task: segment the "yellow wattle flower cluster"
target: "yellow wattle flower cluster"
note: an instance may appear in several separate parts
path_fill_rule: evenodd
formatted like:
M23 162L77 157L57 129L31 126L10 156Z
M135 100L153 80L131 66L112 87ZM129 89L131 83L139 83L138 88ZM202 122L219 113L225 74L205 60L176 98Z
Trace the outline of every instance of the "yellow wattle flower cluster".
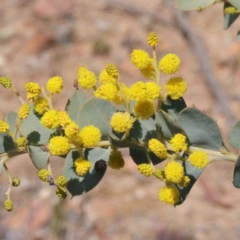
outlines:
M75 160L74 163L75 168L77 175L82 176L83 176L88 172L91 167L91 162L87 160L80 158L79 158Z
M67 183L67 180L65 176L62 175L58 177L56 181L57 186L62 187L66 187Z
M6 199L8 200L5 200L4 205L5 209L8 211L12 211L13 209L13 203L10 199Z
M187 85L186 81L182 80L184 79L180 77L175 77L177 78L172 78L165 84L165 88L167 95L171 97L171 99L176 100L183 96L183 95L187 90Z
M161 188L159 194L159 199L162 201L167 203L171 205L176 205L179 201L180 194L178 190L175 186L168 186Z
M52 138L51 138L48 145L48 148L51 155L59 156L66 155L70 150L71 149L71 145L69 139L63 136L56 136Z
M81 139L82 146L85 148L90 148L95 146L100 142L101 138L101 134L100 130L96 127L92 125L90 125L81 129L79 136Z
M166 165L164 169L166 180L169 182L177 184L181 183L183 181L184 173L184 169L181 163L173 161L171 161Z
M154 138L150 139L152 140L149 140L148 144L149 150L153 152L157 157L162 158L164 159L168 157L167 149L166 148L164 144L163 144L158 140Z
M34 111L41 115L43 115L48 109L49 111L49 106L47 101L46 99L42 97L38 97L34 102Z
M9 125L5 122L1 120L0 121L0 133L5 133L9 131Z
M166 74L174 74L178 71L181 61L179 57L176 54L170 53L166 55L160 60L160 61L158 66L160 71L165 73Z
M85 89L89 89L93 88L96 84L97 81L96 78L95 74L87 69L88 68L83 67L79 67L77 76L77 80L79 85L80 86Z
M133 50L133 52L131 54L131 60L136 67L141 70L144 69L148 68L153 62L153 60L146 51L142 50Z
M20 108L18 112L18 117L21 119L26 119L28 117L30 109L30 106L29 105L25 103L26 104L23 104Z
M58 127L59 125L58 116L58 112L55 110L50 110L48 111L42 116L40 121L43 126L49 129L54 129Z
M172 147L173 151L177 152L177 153L181 151L185 152L188 149L186 136L183 136L185 135L178 133L180 134L175 134L173 138L170 141L170 143Z
M33 82L29 82L25 84L24 87L27 92L27 99L31 100L32 98L33 100L37 99L37 98L41 91L41 89L38 83Z
M110 121L110 124L114 131L121 133L125 132L131 129L135 120L137 120L133 117L132 117L130 113L126 112L116 112L118 113L114 113Z
M138 166L138 171L142 174L147 177L150 177L154 172L153 167L149 164L141 164L139 165Z
M112 168L112 169L116 169L118 170L124 167L125 163L123 157L122 158L122 153L118 150L112 150L110 154L109 160L108 162L108 166Z
M65 133L66 137L70 138L70 139L75 137L79 132L80 131L79 126L74 122L72 122L68 124L65 129Z
M106 83L118 84L117 83L117 82L116 78L115 78L111 76L107 73L106 69L104 69L100 72L99 77L99 82L103 84Z
M51 94L57 94L61 93L61 92L63 88L63 80L60 76L56 76L51 78L50 78L47 83L46 87L47 89L50 93Z
M50 170L49 172L47 169L40 169L37 174L40 179L45 182L47 182L48 178L48 176L51 176Z
M0 77L0 84L5 88L11 88L12 84L11 80L9 78L5 77Z
M115 65L111 64L107 64L105 68L106 71L109 76L113 78L118 79L119 77L119 72Z
M23 147L27 145L28 143L28 139L25 137L21 137L17 139L16 142L18 146L19 147Z
M205 152L198 150L196 151L194 151L191 155L190 153L189 159L188 159L191 164L192 165L196 167L201 169L202 168L206 167L209 162L209 160L208 156Z
M153 47L154 49L157 45L158 43L158 38L155 32L151 32L148 36L148 39L147 39L149 46Z

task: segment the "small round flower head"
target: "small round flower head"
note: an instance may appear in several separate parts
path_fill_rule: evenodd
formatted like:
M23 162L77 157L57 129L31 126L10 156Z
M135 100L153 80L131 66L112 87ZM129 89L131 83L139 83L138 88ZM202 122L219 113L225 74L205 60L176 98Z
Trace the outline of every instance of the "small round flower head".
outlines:
M73 145L80 147L82 147L82 139L80 135L80 132L78 132L74 137L74 138L69 139Z
M13 209L13 203L10 199L6 199L8 200L5 200L4 205L5 209L8 211L12 211Z
M176 100L183 96L183 95L187 90L187 85L186 81L184 81L181 77L177 77L175 78L171 78L165 85L165 89L166 91L168 96L169 96L174 100Z
M157 46L158 42L158 38L155 32L151 32L148 36L148 43L151 47L155 48Z
M96 84L96 78L95 74L87 69L88 68L83 67L79 67L78 72L77 78L78 82L78 83L82 88L87 89L93 88Z
M182 134L178 133L180 134L173 135L175 136L170 140L170 143L172 147L173 151L178 152L182 151L186 151L188 148L186 140L186 136Z
M209 160L208 155L204 152L197 150L198 151L194 151L189 157L189 159L188 159L192 166L193 165L194 167L201 168L199 169L206 167L206 166L209 162Z
M179 201L180 194L178 190L175 186L168 186L161 188L159 194L159 199L162 201L167 203L171 205L176 205Z
M142 174L147 177L150 177L153 173L154 172L153 167L149 164L142 164L138 165L138 171Z
M61 187L65 187L67 184L67 180L65 176L62 175L58 177L56 181L57 186Z
M105 67L106 71L108 74L110 76L116 79L120 78L119 77L119 72L115 65L111 64L107 64Z
M153 152L157 157L164 159L168 157L167 149L166 148L164 144L163 144L158 140L154 138L150 139L152 140L149 140L148 144L149 150Z
M20 185L20 179L15 177L12 179L12 186L17 187Z
M110 121L110 124L114 131L118 132L120 133L125 132L131 129L135 120L136 119L129 114L131 113L125 112L116 112L118 113L114 113Z
M24 87L27 92L30 93L38 95L41 91L41 89L38 83L33 82L29 82L25 84Z
M55 110L50 110L45 113L44 114L41 119L40 121L43 126L49 129L54 129L58 127L59 125L58 116L58 112Z
M66 137L61 136L57 136L52 138L51 137L48 147L49 151L51 155L60 156L65 155L70 151L71 147L71 145L69 141Z
M179 57L175 54L169 53L162 58L159 63L159 70L165 73L166 74L174 74L178 71L181 61Z
M27 95L27 99L30 100L36 100L37 99L39 94L35 93L28 92Z
M109 83L116 84L117 82L116 78L112 77L107 73L106 69L105 69L101 71L99 77L99 82L103 84L105 83Z
M60 76L56 76L51 78L50 78L47 83L46 87L47 89L50 93L51 94L57 94L61 93L61 92L63 88L63 80Z
M76 135L77 134L78 134L80 130L78 125L74 122L72 122L66 126L65 130L65 134L69 139L70 137L70 139L75 137Z
M234 7L232 6L228 6L230 7L226 7L224 10L224 13L227 14L232 15L237 13L237 9Z
M74 163L75 169L78 176L83 176L88 172L91 167L91 162L90 162L87 160L80 158L79 158L75 160Z
M79 136L81 138L82 144L83 147L86 148L94 147L95 146L100 142L101 138L101 134L100 130L96 127L92 125L90 125L85 127L80 131Z
M41 97L37 98L34 102L34 111L41 115L43 115L49 108L47 100L44 98Z
M149 64L153 62L153 58L152 60L149 55L146 51L142 50L133 50L133 52L131 54L131 60L136 67L140 69L145 69L147 68Z
M134 112L136 117L145 120L149 119L154 113L154 103L151 101L145 100L147 101L140 101L135 104L134 108Z
M112 168L113 169L119 169L123 168L125 164L124 160L122 156L122 153L118 150L112 150L110 154L109 160L108 162L108 166Z
M12 85L12 83L10 79L6 77L0 77L0 84L5 88L10 88Z
M181 183L184 176L184 169L181 163L173 161L171 161L166 165L164 169L166 178L166 180L172 183Z
M59 124L61 127L65 127L72 122L71 121L71 120L67 112L65 111L58 111L58 120Z
M146 78L152 80L156 79L155 78L155 71L152 63L151 63L145 68L140 70L142 75Z
M188 176L184 176L181 182L177 184L180 186L185 187L187 187L188 186L191 180Z
M5 133L9 131L9 125L5 122L1 120L0 121L0 133Z
M162 181L164 181L166 178L164 170L158 169L157 168L153 174L156 178Z
M23 104L20 108L18 112L18 117L21 119L26 119L28 117L30 109L30 106L27 104Z
M48 176L51 176L50 170L49 172L47 169L40 169L37 174L38 176L42 181L47 182Z
M27 145L28 143L28 139L25 137L21 137L17 139L16 142L18 146L19 147L23 147Z
M55 191L56 195L60 198L58 199L65 199L67 197L67 193L66 190L60 187L57 187Z
M160 87L154 82L149 82L145 83L141 81L138 81L130 87L129 92L130 96L130 100L141 101L145 101L147 100L152 101L160 96L161 92L161 87Z
M94 96L96 97L105 99L110 101L114 101L116 95L118 91L116 86L114 84L110 83L106 83L102 85L94 92Z

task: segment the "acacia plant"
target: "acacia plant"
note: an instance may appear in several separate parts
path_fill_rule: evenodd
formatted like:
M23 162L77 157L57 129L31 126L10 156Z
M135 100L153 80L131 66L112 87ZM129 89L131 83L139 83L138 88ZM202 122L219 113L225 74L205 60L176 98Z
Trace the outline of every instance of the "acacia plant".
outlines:
M132 160L137 164L139 172L147 177L156 177L160 182L159 200L172 205L181 205L196 181L207 165L215 161L223 160L237 162L234 172L234 185L240 188L240 158L229 151L224 143L218 126L215 120L202 111L194 107L187 107L183 97L187 89L187 83L182 77L177 75L181 60L176 54L170 53L158 59L156 49L158 42L158 37L153 32L148 35L148 43L153 50L151 55L140 49L133 50L131 54L131 61L140 72L145 81L139 81L128 87L121 82L118 69L112 64L107 64L98 77L93 72L82 66L78 68L77 79L74 85L76 89L72 96L68 99L65 109L60 110L54 106L52 100L56 94L60 94L64 86L63 79L59 76L51 77L44 87L35 82L29 82L24 85L26 96L21 97L19 92L13 87L10 79L6 77L1 77L0 82L2 86L13 91L21 102L21 106L18 112L9 112L4 121L0 121L0 172L6 171L9 181L9 187L6 193L5 207L9 212L14 208L11 199L11 193L12 187L20 186L20 180L12 175L7 167L9 159L18 155L27 153L35 166L38 170L37 174L41 180L54 187L58 198L65 199L68 191L72 196L80 195L91 190L99 183L108 167L118 170L124 167L124 161L120 148L128 148ZM51 167L51 156L57 156L64 159L63 175L55 177ZM240 150L240 122L238 122L230 133L230 142L233 147ZM81 89L87 89L93 92L93 96L89 100Z

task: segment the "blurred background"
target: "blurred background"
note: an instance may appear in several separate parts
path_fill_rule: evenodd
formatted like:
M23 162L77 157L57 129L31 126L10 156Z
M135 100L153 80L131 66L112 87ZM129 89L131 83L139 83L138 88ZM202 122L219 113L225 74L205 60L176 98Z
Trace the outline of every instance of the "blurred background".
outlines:
M158 58L169 52L178 54L181 58L182 62L179 74L188 82L189 89L184 98L188 106L195 106L209 114L217 121L227 142L228 132L240 116L240 43L236 42L237 22L227 31L223 31L222 4L214 6L200 13L194 12L182 13L175 9L173 0L153 0L149 1L137 0L128 1L102 0L95 1L77 0L1 0L0 9L0 75L9 77L17 89L24 95L23 83L35 81L43 86L51 76L59 75L63 78L65 87L62 95L54 97L54 105L62 110L74 90L73 84L79 66L84 66L98 74L104 68L105 64L110 62L116 65L120 71L122 81L128 85L143 79L128 57L133 49L144 49L151 53L146 39L149 32L155 31L159 37L160 43L157 49ZM63 201L58 200L52 187L41 182L36 175L37 171L27 156L10 159L8 166L12 175L21 178L21 185L11 193L15 209L9 213L5 211L4 207L0 208L0 239L7 240L56 240L73 240L77 239L98 240L140 240L144 239L157 240L192 240L213 239L238 240L240 232L240 191L233 186L232 179L234 163L217 163L207 167L183 204L174 208L159 201L158 192L162 185L154 178L147 179L139 174L136 167L127 155L128 151L124 149L126 165L122 171L108 170L105 176L98 186L88 194ZM0 116L3 120L9 111L17 111L20 105L12 91L1 88ZM3 172L0 179L0 206L3 206L8 185L6 174ZM54 158L51 163L56 176L61 174L61 170L64 163L62 159Z

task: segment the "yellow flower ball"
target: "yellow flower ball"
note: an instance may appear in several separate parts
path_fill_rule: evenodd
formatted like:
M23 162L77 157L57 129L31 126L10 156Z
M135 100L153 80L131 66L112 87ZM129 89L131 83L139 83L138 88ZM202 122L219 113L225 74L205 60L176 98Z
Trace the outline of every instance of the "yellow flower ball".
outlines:
M91 167L91 162L90 162L87 160L80 158L79 158L75 160L74 163L75 168L77 175L82 176L83 176L88 172Z
M85 89L89 89L94 87L95 86L97 81L96 82L96 77L94 73L88 70L87 68L83 67L79 67L78 72L77 79L79 86L80 86Z
M107 73L106 69L105 69L101 71L99 75L99 82L103 84L106 83L118 84L117 83L117 82L116 78L112 77Z
M172 147L173 151L177 152L184 151L184 152L188 149L186 136L183 136L185 135L178 133L180 134L175 134L173 138L170 141L170 143Z
M110 124L114 131L118 132L120 133L125 132L131 129L135 120L136 119L129 114L131 113L125 112L116 112L118 113L114 113L110 121Z
M184 169L181 163L173 161L171 161L165 166L164 170L166 178L166 180L172 183L181 183L183 179L184 175Z
M5 88L10 88L12 85L12 83L10 79L6 77L0 77L0 84Z
M152 80L154 80L156 75L155 72L153 65L153 63L151 63L145 68L140 70L142 75L146 78Z
M108 75L116 79L120 78L119 77L119 72L115 65L111 64L107 64L105 68L107 73L108 73Z
M145 100L147 101L140 101L136 103L133 110L134 110L134 113L137 118L142 118L140 119L146 120L150 118L150 117L154 115L155 108L154 107L154 103L151 101Z
M48 176L51 176L51 174L49 170L45 169L40 169L37 174L40 179L45 182L47 182L48 178Z
M17 142L18 147L23 147L27 145L28 143L28 139L25 137L21 137L17 139L16 144Z
M201 168L199 169L206 167L206 166L209 162L209 160L208 156L205 152L197 150L198 151L194 151L189 157L189 159L188 159L192 166L193 165L194 167Z
M38 114L43 115L49 108L49 106L47 100L44 98L40 97L35 100L37 101L34 101L34 112L35 110Z
M166 74L174 74L178 71L181 61L179 57L175 54L170 53L166 55L160 60L159 65L159 67L158 65L160 71L164 72Z
M65 155L70 151L71 147L71 145L69 141L66 137L61 136L57 136L52 138L51 137L48 147L49 151L51 155L60 156Z
M111 83L106 83L102 85L94 92L94 96L96 97L105 99L110 101L114 101L116 95L118 91L117 87L113 84Z
M171 205L176 205L179 201L180 194L178 190L175 186L168 186L161 188L159 194L159 199L162 201L167 203Z
M41 91L41 89L38 83L33 82L29 82L24 85L25 90L29 93L36 94L38 95Z
M56 195L60 198L58 199L65 199L67 197L67 193L65 189L61 187L57 187L55 191Z
M158 169L157 168L153 174L156 178L162 181L166 180L166 178L164 170Z
M1 120L0 121L0 133L5 133L9 131L9 125L5 122Z
M62 127L65 127L72 122L67 112L65 111L59 111L57 112L59 125Z
M175 77L177 78L171 78L165 85L165 89L168 96L174 100L176 100L183 96L183 95L187 90L187 82L185 81L180 77Z
M30 106L27 104L23 104L20 108L18 112L18 117L21 119L26 119L28 117L30 109Z
M112 168L113 169L119 169L123 168L125 164L124 160L122 156L122 153L118 150L112 150L110 154L109 160L108 162L108 166Z
M12 211L13 209L13 203L10 199L6 199L8 200L5 200L4 205L5 209L8 211Z
M149 64L153 62L153 58L152 60L149 55L146 51L142 50L133 50L133 52L131 54L131 60L136 67L140 69L145 69L147 68Z
M156 47L158 43L158 38L155 32L151 32L148 36L148 42L149 46L154 47Z
M57 94L61 93L61 92L63 88L63 80L60 76L57 76L50 78L47 83L46 87L48 91L52 94Z
M150 177L153 173L154 172L153 167L149 164L142 164L138 165L138 171L142 174L147 177Z
M74 122L72 122L66 126L65 130L65 134L68 138L72 139L73 138L78 134L80 130L78 125Z
M45 113L44 114L41 119L40 121L43 126L49 129L54 129L58 127L59 125L58 116L58 112L55 110L50 110Z
M92 125L90 125L85 127L80 131L79 136L81 138L82 146L85 148L90 148L95 146L100 142L101 138L101 134L100 130L96 127Z
M166 149L165 145L158 140L154 138L150 139L152 140L149 140L148 144L149 150L153 152L157 157L164 159L168 157L167 149Z
M56 181L57 186L61 187L65 187L67 184L67 180L65 176L62 175L58 177Z

